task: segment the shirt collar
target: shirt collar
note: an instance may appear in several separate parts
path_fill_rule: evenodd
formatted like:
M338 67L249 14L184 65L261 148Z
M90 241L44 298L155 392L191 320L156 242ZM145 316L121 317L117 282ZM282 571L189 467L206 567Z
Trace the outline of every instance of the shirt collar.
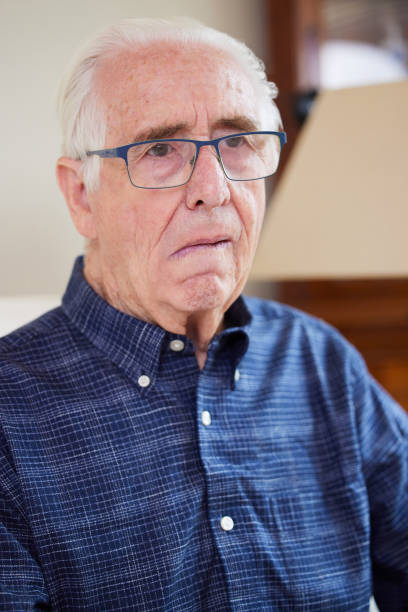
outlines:
M171 333L156 325L146 322L117 310L98 295L87 282L83 273L84 261L82 255L76 259L68 285L62 301L62 307L65 313L77 328L114 363L122 369L133 379L147 373L153 382L158 370L161 353L169 344L172 339L182 339L188 348L193 351L192 343L184 336ZM225 315L226 329L215 337L210 345L212 352L219 350L231 357L235 364L239 362L248 347L247 333L242 329L251 322L251 316L241 296L231 306Z

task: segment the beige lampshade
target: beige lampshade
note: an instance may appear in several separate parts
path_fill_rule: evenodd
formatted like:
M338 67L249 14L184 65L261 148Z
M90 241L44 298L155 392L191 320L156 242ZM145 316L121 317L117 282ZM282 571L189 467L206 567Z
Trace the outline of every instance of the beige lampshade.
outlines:
M290 280L365 277L391 277L408 276L408 81L393 83L322 92L317 98L311 114L296 143L294 150L275 191L266 218L250 280Z

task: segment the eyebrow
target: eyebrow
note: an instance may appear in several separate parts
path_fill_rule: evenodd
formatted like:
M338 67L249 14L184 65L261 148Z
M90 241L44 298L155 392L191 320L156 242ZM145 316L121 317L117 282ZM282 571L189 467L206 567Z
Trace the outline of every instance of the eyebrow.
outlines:
M179 123L172 125L164 126L160 126L154 127L144 131L137 134L133 141L135 143L149 140L153 140L166 138L170 138L175 135L179 132L188 128L187 124L183 123Z
M147 129L137 134L133 140L134 143L152 140L170 138L181 132L186 133L192 127L185 123L176 123L178 124L163 126L159 126ZM259 130L259 125L247 116L235 116L237 117L223 118L216 121L212 128L213 130L218 129L231 129L238 132L249 132Z
M227 129L231 129L235 130L239 132L246 132L257 131L261 128L254 120L244 115L228 118L223 118L219 120L214 124L213 129L218 129L222 128Z

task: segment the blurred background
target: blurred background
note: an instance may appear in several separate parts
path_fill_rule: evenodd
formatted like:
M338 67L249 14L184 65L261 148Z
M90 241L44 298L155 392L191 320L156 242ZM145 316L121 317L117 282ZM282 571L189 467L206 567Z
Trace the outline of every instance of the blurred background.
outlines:
M60 141L55 112L55 92L59 76L77 46L95 30L121 17L189 15L245 41L265 62L269 78L279 86L278 102L288 136L280 170L270 186L271 199L262 240L247 292L279 299L311 312L333 323L361 350L373 374L408 408L408 246L405 236L408 219L407 199L408 7L406 0L197 0L192 3L185 0L71 0L68 4L49 0L1 0L0 5L1 146L0 151L0 333L5 333L57 303L69 277L74 257L83 251L83 239L77 236L55 181L55 162L59 154Z

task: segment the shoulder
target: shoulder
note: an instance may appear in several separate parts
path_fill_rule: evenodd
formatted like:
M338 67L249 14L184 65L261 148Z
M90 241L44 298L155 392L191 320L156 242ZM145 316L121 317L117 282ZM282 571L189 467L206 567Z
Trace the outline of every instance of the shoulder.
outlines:
M316 370L328 376L335 374L337 379L340 373L348 378L356 376L365 375L367 370L363 359L355 347L336 329L326 322L300 310L278 302L251 297L245 297L245 303L252 317L248 332L253 349L257 352L263 353L265 357L270 355L279 360L291 364L293 368L303 367Z
M276 335L278 330L282 333L296 332L301 337L315 338L318 341L331 341L339 344L346 348L352 347L339 331L325 321L307 313L290 306L278 302L252 297L245 297L245 303L252 317L252 331L255 333L268 334L268 332Z
M91 367L99 353L86 337L74 325L60 306L48 312L26 325L14 331L0 339L0 422L27 423L34 415L50 413L58 400L63 405L67 395L77 388L84 367Z
M67 336L71 335L69 320L60 306L49 311L27 324L13 331L0 339L0 372L2 365L8 362L14 363L27 361L33 364L38 360L44 360L48 354L55 352L64 342Z
M370 374L363 358L355 347L334 328L322 320L280 303L254 298L244 298L252 317L252 322L249 327L248 334L250 339L248 357L251 367L257 372L262 372L265 380L268 376L273 379L274 388L284 387L284 395L291 398L292 404L295 397L309 400L315 397L320 409L324 406L329 409L325 414L349 414L362 438L366 437L368 432L375 432L379 435L387 427L399 431L403 430L405 441L408 434L408 416L401 408Z
M0 339L0 389L2 398L9 385L18 385L28 387L35 379L39 380L44 375L63 367L81 341L81 336L73 326L61 307L57 307L29 323L19 328Z
M60 306L45 313L39 317L23 326L20 327L0 338L0 355L5 355L14 350L29 344L39 338L52 334L55 329L59 327L64 323L65 317Z

